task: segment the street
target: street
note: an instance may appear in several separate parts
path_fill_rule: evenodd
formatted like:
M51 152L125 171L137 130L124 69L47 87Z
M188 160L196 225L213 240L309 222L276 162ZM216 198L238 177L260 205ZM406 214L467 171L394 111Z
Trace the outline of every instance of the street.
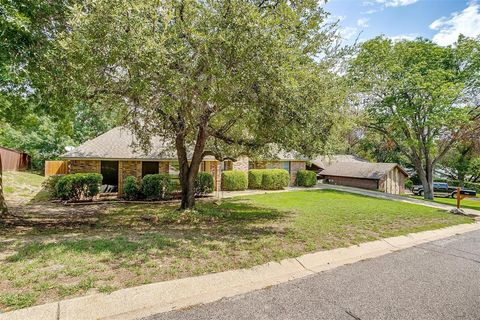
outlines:
M208 304L151 316L144 320L183 319L310 319L465 319L480 319L480 230L432 242L376 258L363 261L265 289Z

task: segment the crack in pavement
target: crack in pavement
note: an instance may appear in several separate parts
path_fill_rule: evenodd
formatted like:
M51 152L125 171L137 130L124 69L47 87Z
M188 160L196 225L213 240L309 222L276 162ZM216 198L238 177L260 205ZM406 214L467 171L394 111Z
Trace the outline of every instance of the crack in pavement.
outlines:
M438 253L444 255L446 255L454 257L463 259L469 261L473 262L478 263L480 264L480 260L476 260L474 259L468 258L458 255L450 253L440 251L436 250L434 250L430 248L420 247L420 246L416 248L419 249L421 249L425 251Z

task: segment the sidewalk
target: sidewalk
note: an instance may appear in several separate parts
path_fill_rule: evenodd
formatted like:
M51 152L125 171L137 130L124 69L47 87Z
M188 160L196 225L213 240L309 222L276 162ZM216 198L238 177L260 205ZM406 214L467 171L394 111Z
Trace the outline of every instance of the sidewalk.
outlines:
M303 255L297 258L287 259L277 262L273 262L247 269L234 270L201 276L156 283L116 291L110 294L96 294L33 307L3 314L0 314L0 320L21 320L25 319L34 320L75 320L112 319L134 319L196 305L202 304L264 288L328 270L344 265L380 256L428 242L480 229L480 223L473 223L454 226L446 228L383 239L343 248Z

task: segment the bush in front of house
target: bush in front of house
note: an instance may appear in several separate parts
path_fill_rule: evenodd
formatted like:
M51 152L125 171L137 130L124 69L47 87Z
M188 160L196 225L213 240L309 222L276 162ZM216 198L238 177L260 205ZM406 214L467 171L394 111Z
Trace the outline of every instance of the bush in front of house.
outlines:
M262 185L263 173L266 169L252 169L248 171L248 189L262 189Z
M166 174L148 174L143 177L141 185L141 192L144 197L148 200L163 200L171 198L171 193L173 189L173 184L170 175Z
M317 182L317 177L315 172L314 171L306 170L299 170L296 177L298 186L309 187L315 186Z
M127 176L124 182L124 198L127 200L136 200L140 197L141 193L140 186L137 180L134 176Z
M98 194L100 190L100 186L103 178L101 174L95 173L78 173L74 174L68 174L63 176L59 178L55 185L56 196L64 200L72 201L87 200L91 200Z
M59 198L58 193L57 195L56 185L59 180L65 175L61 174L56 174L58 175L53 175L48 177L42 184L43 189L47 192L50 199L55 199Z
M198 196L205 196L212 192L213 192L214 186L214 180L212 174L211 174L207 172L199 172L196 177L194 185L195 195Z
M222 172L222 190L229 191L238 191L245 190L248 186L247 174L245 172L237 170L233 170L235 171L226 171Z
M288 171L283 169L265 169L263 173L262 180L262 189L267 190L280 190L288 186L290 181L290 177Z

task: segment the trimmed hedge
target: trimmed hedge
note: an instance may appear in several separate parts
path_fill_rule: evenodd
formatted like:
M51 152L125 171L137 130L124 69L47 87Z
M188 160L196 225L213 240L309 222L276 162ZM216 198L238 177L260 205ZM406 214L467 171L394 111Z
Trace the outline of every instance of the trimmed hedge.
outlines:
M475 190L478 193L480 193L480 183L476 183L465 181L464 183L464 187L467 189ZM459 186L460 182L458 180L444 179L436 179L433 181L438 182L445 182L449 184L449 186L455 187Z
M139 199L141 194L139 185L136 178L133 176L127 176L124 182L124 198L127 200L135 200Z
M315 172L314 171L304 170L301 170L297 171L297 178L296 176L298 186L311 187L316 185L317 181L317 177Z
M289 185L290 181L290 177L288 171L281 169L253 169L249 170L248 181L248 185L249 189L277 190L283 189Z
M166 174L148 174L143 177L141 185L141 191L143 196L148 200L163 200L171 198L171 193L173 189L173 184L170 175Z
M212 192L214 188L214 182L212 174L211 174L207 172L199 172L196 177L194 187L196 197L197 196L204 196Z
M99 193L101 184L103 178L101 174L95 173L78 173L76 174L71 174L65 175L59 178L55 185L56 195L60 198L64 200L74 201L78 201L84 199L90 200Z
M280 190L288 186L290 181L290 177L288 171L281 169L266 169L263 174L262 181L262 189L267 190Z
M222 172L222 190L229 191L237 191L246 190L248 186L247 174L245 172L237 170L232 170L234 171L226 171Z
M262 185L263 173L266 169L252 169L248 171L248 189L262 189Z

